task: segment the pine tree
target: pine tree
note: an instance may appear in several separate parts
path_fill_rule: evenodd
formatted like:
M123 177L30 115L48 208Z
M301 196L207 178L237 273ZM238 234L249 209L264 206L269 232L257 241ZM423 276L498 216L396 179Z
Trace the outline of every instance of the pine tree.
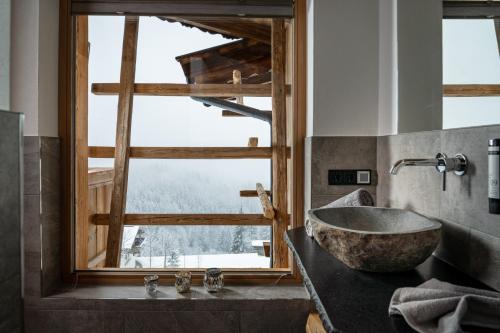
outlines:
M243 236L243 230L244 232L243 226L237 226L233 235L233 240L231 249L231 253L242 253L244 249Z
M174 250L171 250L169 255L168 258L168 266L171 267L178 267L179 265L180 257L178 251Z

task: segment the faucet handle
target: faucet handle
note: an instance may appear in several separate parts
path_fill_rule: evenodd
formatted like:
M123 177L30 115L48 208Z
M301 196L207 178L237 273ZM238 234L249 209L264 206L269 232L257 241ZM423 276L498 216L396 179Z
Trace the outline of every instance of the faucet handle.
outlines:
M435 168L436 168L437 171L441 173L446 173L444 172L449 171L449 165L447 157L447 155L443 153L438 153L436 156L437 163Z
M452 158L448 158L445 153L438 153L436 156L437 163L436 166L436 170L441 173L452 171L457 175L461 176L465 174L467 170L468 164L468 160L465 155L460 153L455 155L456 156Z

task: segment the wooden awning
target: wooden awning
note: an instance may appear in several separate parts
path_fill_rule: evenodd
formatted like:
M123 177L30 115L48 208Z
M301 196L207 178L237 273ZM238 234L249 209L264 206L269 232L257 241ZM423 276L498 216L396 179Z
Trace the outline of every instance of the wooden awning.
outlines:
M240 70L242 78L242 83L266 83L270 82L271 58L271 49L270 45L253 40L245 39L202 50L177 57L175 58L181 65L187 80L190 83L232 83L233 70Z

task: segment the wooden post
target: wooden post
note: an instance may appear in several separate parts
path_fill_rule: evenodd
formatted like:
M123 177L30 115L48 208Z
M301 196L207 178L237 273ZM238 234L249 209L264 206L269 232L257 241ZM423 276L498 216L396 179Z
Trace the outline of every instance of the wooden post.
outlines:
M248 147L257 147L258 145L258 137L250 137L248 141Z
M273 268L288 268L288 249L284 240L284 233L286 232L288 223L287 200L287 158L286 135L286 97L285 76L286 64L285 60L286 46L286 37L285 24L283 19L273 19L272 24L272 194L272 199L275 212L273 224Z
M75 265L77 269L86 269L88 262L88 174L88 88L89 84L88 79L88 64L89 60L88 39L88 16L77 16L76 21L76 44L75 85L75 193L76 206L75 210L76 226L76 258Z
M118 267L120 260L121 238L122 238L126 199L129 161L129 153L133 100L138 34L139 18L135 16L128 16L125 20L119 90L117 125L116 136L114 168L114 178L110 212L110 219L108 235L105 267Z
M262 184L258 183L257 182L256 187L257 194L260 200L263 210L263 214L265 218L269 219L273 219L275 215L275 212L273 207L269 199L268 193L265 190Z
M233 84L241 84L242 81L241 76L241 72L238 70L233 70ZM236 98L236 102L239 104L244 104L243 96L237 96Z

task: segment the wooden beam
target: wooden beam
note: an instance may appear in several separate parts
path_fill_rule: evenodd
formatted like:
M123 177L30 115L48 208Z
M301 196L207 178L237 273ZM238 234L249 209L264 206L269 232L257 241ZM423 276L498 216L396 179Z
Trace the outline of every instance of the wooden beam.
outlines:
M207 97L231 97L238 96L261 97L271 97L271 85L267 84L241 84L237 85L233 84L186 84L164 83L138 83L134 85L134 94L145 96L184 96ZM92 93L98 95L117 95L119 90L119 83L92 83Z
M500 96L500 84L447 84L443 86L443 97L473 97L496 96Z
M255 0L225 0L221 1L193 0L186 1L172 0L151 0L147 1L141 0L72 0L71 5L71 12L74 16L75 14L96 15L133 15L158 16L165 15L187 17L192 16L217 17L236 17L242 14L246 17L293 17L293 4L291 0L275 0L271 1Z
M126 201L129 160L129 151L131 126L133 103L133 95L136 63L138 30L139 24L139 18L134 16L126 16L125 21L120 79L118 90L119 94L116 138L116 142L114 154L114 177L110 213L110 220L108 234L105 267L119 267L122 235Z
M242 81L241 72L238 70L233 70L233 84L236 85L241 85ZM237 104L244 104L244 101L243 96L237 96L236 99Z
M160 159L268 159L272 157L272 148L268 147L129 147L129 158ZM91 158L113 158L115 154L114 147L89 146L88 155ZM290 156L290 149L287 149L287 155Z
M288 222L287 197L287 171L286 116L286 88L285 83L286 61L285 57L286 51L286 38L285 23L283 19L273 19L272 24L272 135L272 197L275 214L273 224L272 246L273 250L273 268L282 268L289 267L288 262L288 249L284 239L284 234L287 230Z
M125 214L124 219L124 225L271 225L272 221L263 217L261 214ZM109 214L95 214L92 220L95 225L109 225Z
M263 211L263 216L268 219L272 220L275 216L275 211L272 204L271 203L268 193L265 191L263 185L257 182L256 187L256 191L261 203Z
M248 145L246 146L251 147L257 147L258 145L258 137L250 137L248 141Z
M88 264L88 236L89 232L88 225L88 126L88 64L89 60L88 39L88 16L78 16L76 19L76 32L75 71L75 203L76 235L75 239L76 251L75 265L77 269L86 269Z
M255 190L241 190L240 193L240 197L259 197L259 195L257 191ZM265 190L265 193L269 196L271 196L271 191L267 190Z

